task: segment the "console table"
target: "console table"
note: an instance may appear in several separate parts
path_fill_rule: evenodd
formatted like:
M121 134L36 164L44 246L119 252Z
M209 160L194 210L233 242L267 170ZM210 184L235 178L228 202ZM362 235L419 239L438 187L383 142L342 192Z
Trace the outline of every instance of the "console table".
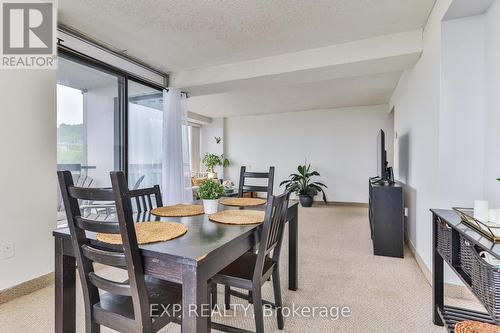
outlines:
M481 251L486 251L500 259L500 243L495 243L489 240L461 221L461 219L453 210L443 210L431 209L433 216L432 220L433 230L432 272L433 284L433 321L435 325L446 326L448 332L454 332L454 327L457 322L468 320L483 322L494 324L494 313L485 313L463 308L459 308L450 306L444 304L444 275L443 277L444 262L446 262L450 267L460 278L467 287L485 304L478 293L473 286L473 275L467 273L464 269L464 263L462 258L461 249L465 241L470 246ZM478 284L486 282L475 280L476 290ZM475 263L470 262L468 268ZM493 297L493 293L490 293L489 297Z

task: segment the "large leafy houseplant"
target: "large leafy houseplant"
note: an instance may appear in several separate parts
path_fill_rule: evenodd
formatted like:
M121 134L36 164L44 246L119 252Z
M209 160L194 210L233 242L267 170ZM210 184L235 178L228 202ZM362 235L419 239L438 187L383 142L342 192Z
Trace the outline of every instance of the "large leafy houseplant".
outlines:
M217 212L218 206L218 199L224 195L225 193L223 185L219 183L219 181L211 179L206 179L200 186L198 190L198 198L203 200L204 210L206 214L212 214Z
M206 168L207 172L208 172L213 175L209 176L209 178L217 178L215 171L215 167L217 166L221 166L225 168L229 166L230 165L230 161L222 155L219 155L208 153L203 157L202 162Z
M290 174L289 179L284 181L280 183L280 187L281 186L285 185L285 191L292 192L299 196L300 201L302 206L306 207L310 207L312 204L314 196L321 192L323 197L323 200L326 204L327 200L324 190L327 186L320 182L316 182L312 180L313 177L320 176L319 172L312 170L311 172L311 165L306 163L302 164L304 165L299 165L297 168L298 173L294 173Z

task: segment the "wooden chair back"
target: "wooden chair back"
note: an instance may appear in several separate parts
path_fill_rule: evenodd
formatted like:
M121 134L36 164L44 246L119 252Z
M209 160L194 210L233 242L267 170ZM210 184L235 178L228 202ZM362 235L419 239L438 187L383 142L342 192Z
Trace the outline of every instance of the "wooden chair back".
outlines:
M246 165L241 167L240 175L238 195L239 197L243 197L244 193L251 192L266 192L266 197L268 200L273 193L274 179L274 167L272 166L270 167L268 172L246 172ZM267 186L259 185L251 185L246 182L247 179L268 179Z
M91 327L97 322L103 322L104 318L94 318L93 306L100 302L99 289L113 294L132 298L135 320L137 330L150 327L149 304L145 283L142 260L137 243L136 235L132 216L131 199L123 173L112 173L111 177L113 188L83 188L74 186L73 179L69 171L59 171L58 176L61 192L66 210L67 218L83 291L85 304L86 326ZM117 208L118 221L104 221L90 215L82 218L79 202L83 200L100 201L115 201ZM128 280L124 282L112 281L97 274L94 270L94 263L127 269ZM89 240L86 236L86 232L120 234L124 246L112 246Z
M278 196L271 196L268 200L265 213L265 219L261 229L260 242L258 248L257 260L253 277L254 281L258 281L262 277L265 259L273 250L272 260L277 263L278 263L281 251L281 247L283 234L287 215L290 192L286 192Z
M161 195L160 187L157 185L149 188L137 189L129 190L127 194L133 204L133 211L137 213L141 213L152 210L154 208L163 206ZM153 196L154 200L151 200Z
M111 180L116 207L116 211L123 243L123 247L131 286L136 292L132 293L132 297L136 322L138 322L139 327L146 328L151 325L150 310L150 306L145 282L142 258L137 241L133 217L132 200L142 198L136 202L141 202L142 206L152 208L151 199L151 195L155 196L158 207L162 206L160 189L158 185L148 189L129 190L125 174L120 171L115 172L111 172Z

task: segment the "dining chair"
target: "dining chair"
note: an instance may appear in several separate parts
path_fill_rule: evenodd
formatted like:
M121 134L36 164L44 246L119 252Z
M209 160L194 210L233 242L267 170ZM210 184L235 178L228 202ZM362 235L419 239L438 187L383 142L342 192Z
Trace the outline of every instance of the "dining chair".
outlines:
M85 174L81 173L80 173L77 178L75 186L80 187L91 187L93 182L94 181L92 177L86 176ZM57 212L65 212L65 210L63 200L59 189L57 194L58 200ZM62 214L58 214L58 221L64 219ZM80 171L80 165L78 165L78 171Z
M278 196L272 196L269 198L265 213L265 219L260 232L260 240L257 253L247 252L217 274L211 280L212 286L212 300L216 303L216 296L214 293L217 284L222 284L228 287L232 287L251 291L250 295L230 289L229 296L225 298L226 308L230 300L230 296L241 298L253 303L254 308L256 331L258 333L264 333L263 310L262 306L266 305L275 308L277 317L278 327L280 330L284 328L284 322L282 310L282 303L279 270L279 263L284 227L288 208L289 196L289 192ZM261 289L264 283L268 282L270 277L272 277L273 288L274 292L274 303L262 299ZM218 330L229 332L243 332L243 330L234 327L212 322L212 327Z
M110 215L116 212L114 200L109 202L99 202L97 203L93 202L83 205L79 206L83 209L84 212L93 210L97 213L103 212L104 210L105 214ZM142 175L135 183L132 188L132 190L138 190L145 177L145 175ZM139 212L143 212L146 210L139 210ZM80 187L77 182L76 187ZM160 195L160 204L161 202L161 193ZM158 187L158 194L159 192L159 185ZM157 200L158 202L158 198L157 196ZM136 200L138 200L137 197Z
M163 206L160 188L158 184L153 186L154 187L139 189L128 190L128 195L133 205L132 206L133 212L140 213L146 212L158 207L162 207ZM154 198L154 200L151 199Z
M243 197L244 193L262 192L266 193L267 200L273 194L274 174L274 167L272 166L270 167L268 172L250 172L246 171L246 165L241 167L238 193L238 197ZM268 179L267 186L261 185L253 185L246 183L247 179Z
M163 312L157 316L150 313L151 305L170 307L181 303L182 291L179 285L153 278L144 274L142 259L137 241L132 214L131 194L128 188L123 172L111 173L112 188L82 188L74 186L70 171L59 171L58 176L61 191L66 209L72 244L76 259L84 297L86 333L100 332L100 325L122 332L155 332L176 319L172 312ZM118 221L99 219L96 214L82 217L78 200L115 201L117 211ZM107 266L126 269L127 281L114 281L99 275L94 266L96 263ZM123 245L109 245L88 239L86 232L120 234ZM157 193L150 191L152 195Z

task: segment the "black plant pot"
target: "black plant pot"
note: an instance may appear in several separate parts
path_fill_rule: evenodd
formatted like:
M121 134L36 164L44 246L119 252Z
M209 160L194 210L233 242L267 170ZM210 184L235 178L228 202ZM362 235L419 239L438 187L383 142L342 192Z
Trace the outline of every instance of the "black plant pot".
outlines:
M299 195L299 199L300 203L303 207L311 207L313 203L313 197L308 195Z

